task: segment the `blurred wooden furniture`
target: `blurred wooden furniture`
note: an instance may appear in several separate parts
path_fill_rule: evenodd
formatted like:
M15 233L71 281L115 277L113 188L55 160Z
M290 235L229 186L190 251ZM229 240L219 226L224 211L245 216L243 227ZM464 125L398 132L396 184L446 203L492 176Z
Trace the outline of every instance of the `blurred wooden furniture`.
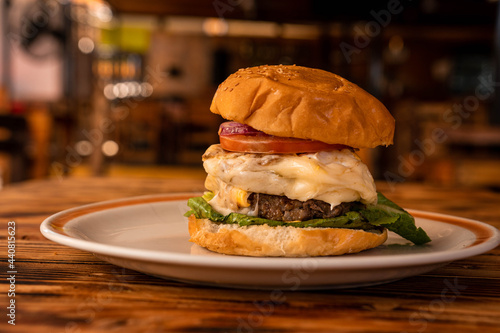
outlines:
M53 128L53 117L47 104L41 103L31 106L27 115L25 116L29 126L30 136L30 157L32 161L32 165L30 175L31 178L37 179L46 177L49 172L49 166L51 161L50 150L50 146L52 142Z
M394 141L394 146L387 149L391 154L391 158L387 159L393 172L409 181L423 181L445 185L482 186L491 186L500 187L500 131L500 127L494 127L488 124L487 109L485 105L479 104L473 108L464 104L468 97L462 100L458 99L441 102L426 102L410 100L405 100L399 103L394 109L397 121L397 126Z
M50 146L52 137L53 123L52 116L50 113L49 106L43 103L35 103L20 114L0 114L0 169L3 173L3 181L6 183L23 181L29 179L35 179L42 178L48 175L49 171L50 157Z
M199 99L193 98L188 100L180 96L174 95L155 100L136 102L127 111L127 116L122 116L122 119L115 120L117 129L113 139L120 144L121 150L116 160L122 163L136 164L187 165L201 165L201 156L209 145L218 142L218 127L222 119L209 111L210 99ZM118 109L113 111L118 114Z
M24 117L7 114L0 114L0 158L3 162L0 163L0 177L5 182L14 182L28 179L29 175L29 159L27 150L29 142L29 130L27 121Z
M463 126L455 130L451 129L446 131L448 138L448 148L450 152L450 158L453 162L455 167L454 172L455 180L460 184L476 186L492 186L500 188L500 127L484 126Z
M199 286L161 279L111 265L98 259L91 254L54 243L44 238L39 231L40 223L48 216L62 210L93 202L154 193L196 191L203 191L203 180L186 178L170 179L92 178L71 178L59 180L40 180L11 185L0 192L0 215L4 222L0 237L6 240L6 221L16 221L16 327L9 326L5 318L0 323L0 331L47 332L234 332L333 332L498 332L500 325L500 248L481 255L455 262L429 273L378 286L340 290L293 291L283 290L284 303L276 304L269 301L270 291L238 290ZM498 213L500 193L474 188L440 187L407 183L397 185L393 188L381 182L377 188L404 207L457 215L483 221L500 228ZM461 287L455 294L449 292L447 282Z

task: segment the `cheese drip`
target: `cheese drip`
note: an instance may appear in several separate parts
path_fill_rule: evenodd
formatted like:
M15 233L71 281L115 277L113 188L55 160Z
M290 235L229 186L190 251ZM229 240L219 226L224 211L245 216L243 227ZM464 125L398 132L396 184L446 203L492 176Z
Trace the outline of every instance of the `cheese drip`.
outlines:
M251 193L247 191L232 186L223 182L218 178L208 175L205 182L205 187L214 193L214 197L209 202L213 209L224 215L227 215L233 212L254 216L257 214L256 207L251 210L250 204L247 200Z
M314 199L325 201L333 207L343 202L361 201L366 204L376 204L377 200L376 188L372 177L367 167L355 153L348 149L304 154L260 154L227 152L218 145L211 145L203 155L204 167L208 175L206 184L211 183L210 188L216 195L219 209L238 211L237 194L223 195L236 188L236 192L241 191L287 196L288 198L303 201ZM208 179L213 176L217 181Z

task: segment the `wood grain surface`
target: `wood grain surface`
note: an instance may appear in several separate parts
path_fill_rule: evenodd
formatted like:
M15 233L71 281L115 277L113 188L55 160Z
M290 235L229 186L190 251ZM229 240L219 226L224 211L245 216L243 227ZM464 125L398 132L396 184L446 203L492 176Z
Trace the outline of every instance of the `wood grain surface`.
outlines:
M47 217L61 210L93 202L140 195L171 192L190 192L203 190L203 181L183 179L70 178L62 180L47 180L27 182L7 187L0 191L0 203L2 276L0 332L271 332L500 332L500 248L468 259L454 262L430 273L376 286L339 290L293 291L283 290L278 300L268 291L236 290L187 284L153 277L106 263L85 252L54 243L44 238L39 231L40 223ZM386 196L405 207L455 215L479 220L500 228L500 193L485 189L471 188L443 188L417 184L400 184L396 186L381 183L377 186ZM16 226L16 309L15 326L8 324L8 311L7 221L14 221Z

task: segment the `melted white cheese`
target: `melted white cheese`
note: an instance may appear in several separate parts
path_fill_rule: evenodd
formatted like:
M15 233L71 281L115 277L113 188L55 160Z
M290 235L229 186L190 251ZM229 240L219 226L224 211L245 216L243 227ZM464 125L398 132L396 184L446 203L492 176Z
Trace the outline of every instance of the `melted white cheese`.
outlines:
M251 192L246 191L225 183L218 178L208 175L205 182L205 186L208 190L212 191L215 195L209 202L212 207L221 214L226 215L235 212L252 216L257 216L258 206L250 207L250 203L248 201L248 197L250 196Z
M208 189L213 190L216 196L211 204L221 213L226 213L230 211L241 211L241 207L235 206L235 195L227 195L228 191L241 190L251 192L285 196L302 201L313 199L321 200L330 203L332 207L344 202L360 201L367 204L375 204L377 200L376 188L372 177L367 167L353 151L347 149L339 151L324 151L307 154L247 154L224 151L219 145L211 145L203 156L204 167L209 176L206 183ZM208 179L213 176L217 181Z

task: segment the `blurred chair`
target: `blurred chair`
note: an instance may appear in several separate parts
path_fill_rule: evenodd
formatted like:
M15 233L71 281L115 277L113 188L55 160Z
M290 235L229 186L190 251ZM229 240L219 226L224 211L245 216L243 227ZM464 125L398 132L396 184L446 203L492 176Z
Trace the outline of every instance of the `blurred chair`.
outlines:
M23 117L12 115L0 115L0 153L8 157L8 168L10 169L4 172L8 175L7 182L16 182L26 180L29 174L29 160L27 152L27 148L29 141L29 131L26 119Z

